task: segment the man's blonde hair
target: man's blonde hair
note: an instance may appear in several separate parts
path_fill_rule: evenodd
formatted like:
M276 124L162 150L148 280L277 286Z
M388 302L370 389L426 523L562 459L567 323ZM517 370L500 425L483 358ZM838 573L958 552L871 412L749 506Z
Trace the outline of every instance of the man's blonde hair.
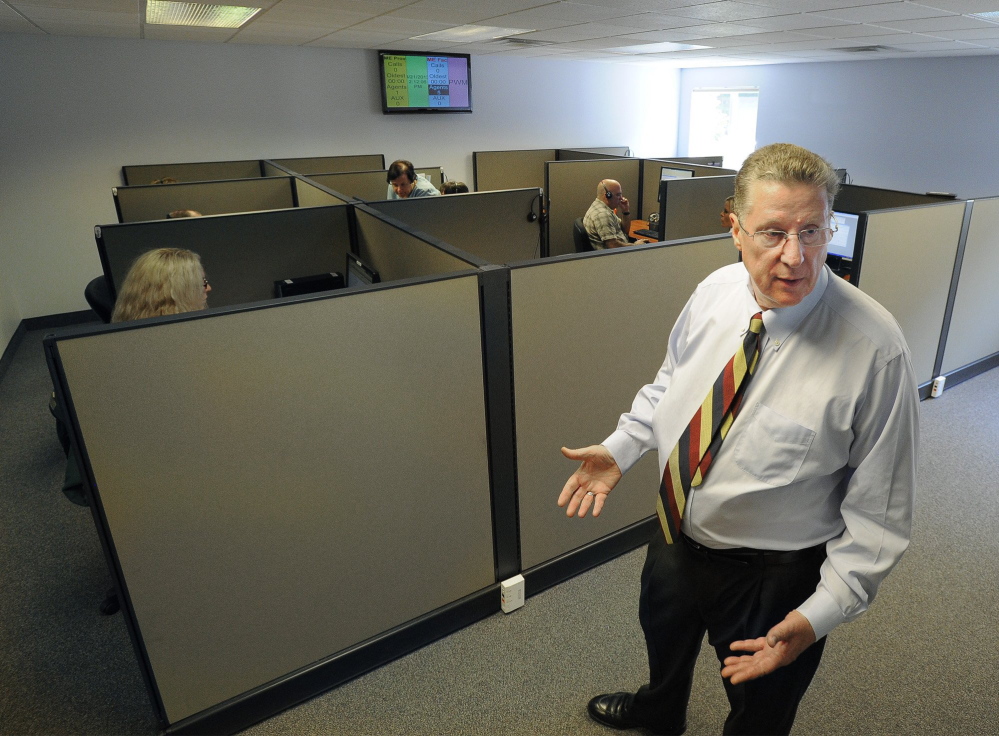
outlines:
M825 190L828 206L832 210L834 200L839 188L839 178L832 166L822 157L802 147L787 143L775 143L763 147L752 153L744 162L735 179L734 212L741 218L751 206L749 191L752 184L765 181L787 184L799 183L811 185Z
M118 322L203 309L206 305L203 267L199 255L187 249L171 248L161 248L141 254L132 265L118 293L111 321Z

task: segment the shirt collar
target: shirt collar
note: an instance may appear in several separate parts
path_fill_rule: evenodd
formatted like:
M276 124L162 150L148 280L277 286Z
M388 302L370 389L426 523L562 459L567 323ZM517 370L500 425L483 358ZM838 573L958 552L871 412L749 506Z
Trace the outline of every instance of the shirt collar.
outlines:
M781 348L785 342L808 315L820 300L829 283L829 272L827 267L823 266L812 290L801 302L794 306L779 308L774 308L763 311L763 319L767 344L767 348L773 349L775 352ZM746 325L743 329L743 334L748 328L748 322L751 315L760 309L756 302L751 283L747 273L747 285L751 302L751 311L746 317Z

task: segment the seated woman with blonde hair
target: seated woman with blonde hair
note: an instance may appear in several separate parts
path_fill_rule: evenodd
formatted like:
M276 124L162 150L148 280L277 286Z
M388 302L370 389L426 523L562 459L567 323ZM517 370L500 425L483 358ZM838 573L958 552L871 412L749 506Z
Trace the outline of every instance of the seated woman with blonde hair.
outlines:
M118 293L111 321L118 322L199 310L207 308L207 297L211 289L198 255L189 250L176 248L161 248L143 253L132 265Z

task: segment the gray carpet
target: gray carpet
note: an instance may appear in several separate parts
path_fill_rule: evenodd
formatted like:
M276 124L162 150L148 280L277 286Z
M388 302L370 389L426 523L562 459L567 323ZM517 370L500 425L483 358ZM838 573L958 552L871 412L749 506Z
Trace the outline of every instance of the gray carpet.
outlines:
M822 736L877 734L999 734L999 424L996 413L999 371L991 371L922 404L920 483L912 548L885 584L872 610L856 622L833 631L818 676L800 708L795 734ZM121 615L103 617L97 609L110 582L88 509L71 505L60 492L64 461L47 408L50 385L41 345L42 332L28 332L0 385L0 734L152 734L156 722ZM499 614L247 730L248 734L430 735L435 734L611 734L585 716L585 703L593 693L639 687L645 675L644 647L637 619L638 578L645 551L637 550L533 598L514 615ZM700 659L688 719L690 736L720 733L727 707L712 651L704 650Z

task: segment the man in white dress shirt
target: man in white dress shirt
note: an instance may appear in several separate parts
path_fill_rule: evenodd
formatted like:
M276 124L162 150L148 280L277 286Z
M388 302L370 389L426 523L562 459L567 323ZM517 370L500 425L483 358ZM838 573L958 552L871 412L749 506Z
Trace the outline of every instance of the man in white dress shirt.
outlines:
M683 734L694 666L705 631L717 652L730 709L724 734L788 734L799 703L818 666L827 633L866 611L880 584L908 546L916 468L918 396L908 350L896 321L879 304L825 268L826 247L836 225L831 211L839 180L828 162L803 148L773 143L748 157L737 177L731 228L744 262L719 269L698 285L672 330L664 363L653 383L641 389L615 432L600 445L562 452L582 464L566 483L558 502L572 516L598 515L619 479L647 450L658 449L661 474L670 452L747 331L752 315L761 312L764 325L759 361L747 385L739 411L700 485L690 490L674 545L658 529L651 542L643 574L639 613L648 649L651 679L637 691L598 695L587 706L592 719L615 728L645 728L661 734Z

